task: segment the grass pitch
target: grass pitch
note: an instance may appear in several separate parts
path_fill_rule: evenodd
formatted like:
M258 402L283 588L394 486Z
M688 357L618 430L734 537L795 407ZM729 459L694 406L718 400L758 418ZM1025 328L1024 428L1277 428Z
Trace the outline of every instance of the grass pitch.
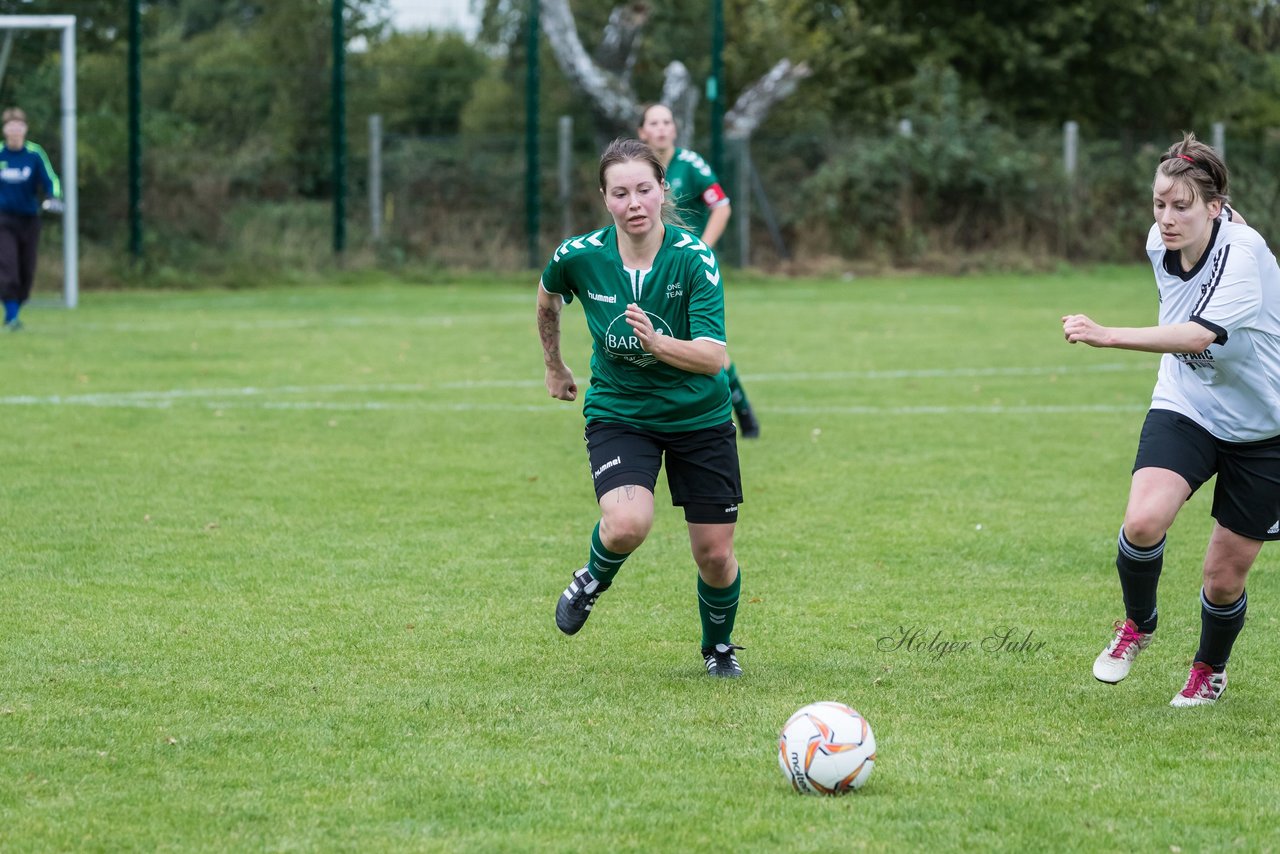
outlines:
M703 676L692 562L681 517L660 485L656 528L576 638L558 635L553 603L584 556L595 518L578 405L547 399L533 319L534 281L156 294L88 294L77 311L30 310L25 331L0 340L0 850L812 851L934 849L1183 850L1280 848L1273 807L1280 796L1276 552L1265 549L1250 581L1250 620L1236 647L1226 698L1213 709L1169 709L1197 644L1199 569L1210 526L1207 489L1194 498L1169 536L1157 639L1122 685L1096 683L1089 670L1121 609L1113 557L1136 440L1155 374L1156 356L1065 345L1058 318L1081 310L1110 325L1149 325L1157 312L1148 270L1133 268L1039 277L793 281L728 276L730 348L763 424L762 439L741 445L746 495L737 536L744 595L735 636L747 676L729 683ZM796 707L825 698L849 703L868 717L879 741L879 763L865 790L841 799L802 798L788 789L774 758L778 729ZM564 353L583 386L589 375L585 323L574 305L566 309Z

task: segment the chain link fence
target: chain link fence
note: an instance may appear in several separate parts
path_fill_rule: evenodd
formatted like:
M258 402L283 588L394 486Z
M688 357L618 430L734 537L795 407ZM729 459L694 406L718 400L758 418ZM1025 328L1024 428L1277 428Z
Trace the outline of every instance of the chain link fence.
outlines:
M734 202L734 218L719 249L725 262L777 270L824 272L861 267L901 267L953 272L974 268L1020 268L1060 263L1131 263L1144 261L1143 247L1151 221L1150 186L1159 156L1180 134L1154 139L1081 137L1070 172L1061 128L1021 135L991 127L981 140L905 135L899 130L835 137L761 134L748 142L729 140L720 178ZM523 266L526 261L523 136L496 135L476 137L388 137L383 162L385 226L381 239L384 255L473 268ZM555 132L540 136L539 242L548 256L562 237L609 224L597 187L598 148L586 133L572 138L565 158ZM1280 143L1266 134L1251 138L1224 137L1233 203L1268 237L1280 223Z

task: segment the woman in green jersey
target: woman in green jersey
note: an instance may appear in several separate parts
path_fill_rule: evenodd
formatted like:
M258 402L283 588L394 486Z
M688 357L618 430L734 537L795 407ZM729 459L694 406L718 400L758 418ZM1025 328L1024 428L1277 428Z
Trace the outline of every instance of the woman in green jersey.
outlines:
M578 632L628 556L647 538L654 520L654 489L664 460L672 503L683 508L697 571L697 601L702 624L701 655L710 676L736 677L742 674L731 638L739 598L740 576L733 541L742 489L727 377L722 369L726 342L720 272L713 252L692 234L671 225L664 166L648 146L635 139L620 139L608 146L600 161L599 186L614 225L565 240L555 252L540 281L536 311L550 396L575 401L579 389L559 350L562 306L578 298L593 340L590 382L584 399L585 439L601 518L593 531L587 564L576 571L556 606L556 625L568 636Z
M651 147L664 167L677 213L683 225L709 247L714 247L726 228L731 214L730 200L709 165L695 151L676 147L677 127L671 110L663 104L650 104L642 111L638 132L639 138ZM725 351L724 366L729 379L733 406L744 438L759 437L760 426L737 374L736 366Z

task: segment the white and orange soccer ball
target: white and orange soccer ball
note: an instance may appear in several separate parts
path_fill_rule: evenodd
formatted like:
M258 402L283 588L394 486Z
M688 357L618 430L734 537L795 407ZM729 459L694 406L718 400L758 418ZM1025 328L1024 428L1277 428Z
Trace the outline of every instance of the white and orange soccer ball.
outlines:
M856 710L837 702L817 702L802 707L790 717L782 729L778 750L778 759L781 770L797 792L816 795L838 795L860 788L870 776L876 760L876 743L869 724Z

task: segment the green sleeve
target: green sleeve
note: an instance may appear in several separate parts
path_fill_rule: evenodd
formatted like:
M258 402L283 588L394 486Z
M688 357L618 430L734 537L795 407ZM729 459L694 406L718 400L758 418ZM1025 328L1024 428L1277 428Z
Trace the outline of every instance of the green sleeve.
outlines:
M699 247L689 247L687 254L688 260L685 265L691 286L689 301L689 318L690 340L705 338L727 344L723 291L720 271L713 251L699 241Z
M553 256L543 272L541 279L541 285L547 292L561 295L567 304L573 301L575 288L567 281L566 270L568 259L563 255L564 246L562 245Z

